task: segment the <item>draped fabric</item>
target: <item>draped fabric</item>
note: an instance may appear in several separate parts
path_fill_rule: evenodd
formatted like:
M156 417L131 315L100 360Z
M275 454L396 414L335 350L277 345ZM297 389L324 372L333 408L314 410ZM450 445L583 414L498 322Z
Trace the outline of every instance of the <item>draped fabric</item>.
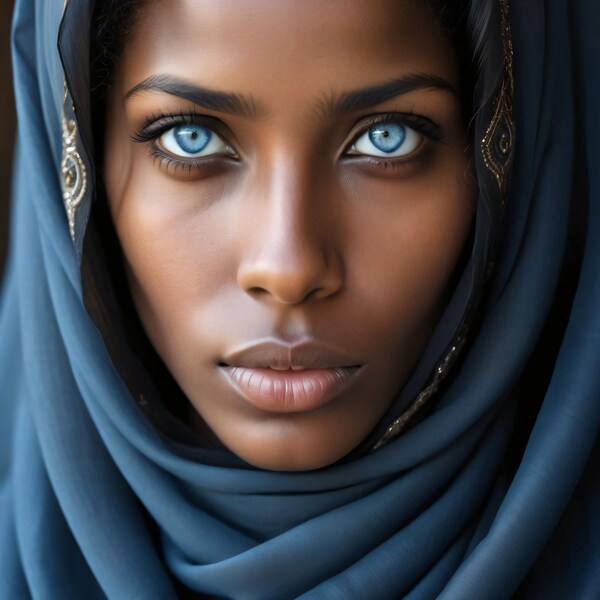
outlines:
M9 259L0 306L0 598L171 600L182 586L206 595L249 600L289 599L408 598L412 600L591 599L600 598L600 493L597 439L600 416L600 116L599 10L594 0L532 0L512 3L510 17L514 51L516 145L514 166L496 265L481 305L478 326L457 370L431 413L388 445L317 471L291 473L266 471L189 455L157 429L127 388L84 304L78 256L70 238L61 189L61 123L64 75L56 47L63 0L18 0L13 25L14 70L19 119Z

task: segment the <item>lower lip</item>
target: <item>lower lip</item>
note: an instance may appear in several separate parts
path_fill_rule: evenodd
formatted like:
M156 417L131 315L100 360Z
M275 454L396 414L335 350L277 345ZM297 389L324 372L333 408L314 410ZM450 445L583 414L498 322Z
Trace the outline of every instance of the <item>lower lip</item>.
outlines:
M359 371L361 367L311 369L295 371L289 370L284 371L267 368L251 368L227 366L222 369L231 385L249 402L259 409L271 412L307 412L323 406L332 400L347 387Z

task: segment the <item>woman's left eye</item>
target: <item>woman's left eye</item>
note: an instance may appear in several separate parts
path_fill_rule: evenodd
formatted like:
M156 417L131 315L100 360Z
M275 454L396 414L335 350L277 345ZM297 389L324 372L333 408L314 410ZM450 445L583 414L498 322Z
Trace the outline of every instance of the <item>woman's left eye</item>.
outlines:
M399 157L411 154L421 143L423 139L423 135L411 128L398 122L392 121L383 121L372 126L359 137L356 140L352 145L348 153L351 155L367 155L379 157Z
M171 128L166 131L160 136L158 140L161 147L175 157L186 158L194 158L220 154L234 155L235 153L229 144L228 144L217 134L209 128L196 124L182 124Z

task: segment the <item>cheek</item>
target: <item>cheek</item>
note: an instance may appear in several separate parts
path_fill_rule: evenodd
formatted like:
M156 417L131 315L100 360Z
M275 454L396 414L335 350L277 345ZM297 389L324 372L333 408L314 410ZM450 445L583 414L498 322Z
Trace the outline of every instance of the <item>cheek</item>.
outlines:
M126 259L129 282L134 302L147 332L157 350L169 364L184 363L185 351L180 358L179 350L186 347L185 340L197 329L208 331L203 321L209 305L219 304L219 293L233 277L235 263L224 249L222 241L227 234L222 221L213 215L197 215L191 203L188 209L181 208L186 199L173 198L171 203L159 185L149 186L150 177L138 186L133 178L129 193L124 197L116 226Z
M449 284L472 224L477 191L474 179L470 173L466 173L468 156L459 161L452 157L449 161L400 186L384 182L360 180L353 183L353 201L357 203L372 198L365 210L360 210L349 237L363 240L350 260L356 267L356 285L369 300L364 303L390 327L387 331L405 332L413 328L430 329L439 315Z
M197 198L225 197L229 191L217 179L203 187L201 195L196 186L179 183L175 184L154 166L143 146L127 149L131 144L124 143L109 132L107 138L104 178L113 220L125 257L125 266L134 303L148 336L157 350L168 363L182 363L176 340L185 340L194 326L195 310L209 302L218 303L219 292L233 276L235 264L230 254L225 253L223 242L231 232L224 225L228 222L225 203L222 209L204 210Z

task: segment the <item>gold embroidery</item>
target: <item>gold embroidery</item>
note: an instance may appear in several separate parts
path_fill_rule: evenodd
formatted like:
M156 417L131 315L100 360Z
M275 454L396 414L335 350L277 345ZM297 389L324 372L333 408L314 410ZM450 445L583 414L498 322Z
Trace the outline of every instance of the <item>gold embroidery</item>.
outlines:
M434 394L438 390L441 383L458 357L465 342L468 327L464 326L454 340L452 345L444 358L435 370L430 382L418 396L411 406L399 417L395 419L372 449L375 450L385 445L392 439L398 436L407 426L413 417L419 410Z
M506 188L508 171L512 160L512 149L514 144L515 130L514 122L512 118L512 110L514 89L513 74L513 53L508 16L508 0L500 0L502 24L502 33L504 52L504 74L500 91L497 97L494 114L490 124L481 142L481 150L485 164L494 176L502 193L502 203L504 203L504 195Z
M61 179L63 198L67 214L71 238L75 242L75 218L77 208L84 197L87 190L87 170L77 147L77 138L78 130L76 121L68 116L70 114L75 115L75 110L70 98L68 87L65 78L64 84L62 125L62 144ZM63 11L63 20L68 6L69 0L64 0Z
M67 214L71 238L75 241L75 216L77 208L84 196L87 189L87 176L86 169L80 154L77 149L77 125L73 119L67 119L63 113L62 122L62 135L63 147L61 167L63 198Z

